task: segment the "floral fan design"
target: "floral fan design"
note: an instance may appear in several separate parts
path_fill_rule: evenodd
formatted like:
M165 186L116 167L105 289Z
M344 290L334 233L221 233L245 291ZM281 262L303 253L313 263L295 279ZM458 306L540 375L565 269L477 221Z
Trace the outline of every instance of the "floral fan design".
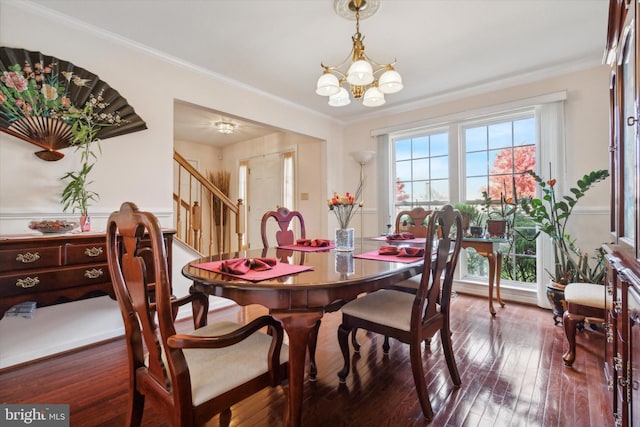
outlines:
M99 127L96 139L104 139L146 129L146 124L135 112L124 97L94 74L69 62L36 52L16 48L0 47L0 131L36 145L44 150L34 153L42 159L52 161L61 159L64 155L58 151L71 146L73 116L83 109L87 103L94 103L94 118Z

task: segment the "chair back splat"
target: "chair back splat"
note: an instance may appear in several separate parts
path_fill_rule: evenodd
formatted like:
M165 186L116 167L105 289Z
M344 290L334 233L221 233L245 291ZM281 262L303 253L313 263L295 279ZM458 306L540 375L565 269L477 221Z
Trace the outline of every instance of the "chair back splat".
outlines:
M261 221L261 234L263 245L266 255L266 249L270 247L267 234L267 224L270 218L276 219L279 229L275 234L276 240L276 246L284 246L296 244L296 239L293 230L289 229L295 218L298 218L300 229L300 239L306 239L306 234L305 225L303 217L301 213L297 211L291 211L285 207L280 207L275 211L269 211L264 214ZM308 343L309 355L309 376L311 380L315 380L317 373L317 367L315 358L317 343L317 338L321 322L319 319L311 333ZM300 258L300 265L304 264L305 254L303 253Z
M427 219L432 212L431 210L426 210L420 206L412 209L399 212L396 217L395 226L395 233L408 232L414 234L415 237L426 237L427 233Z
M280 323L270 316L262 316L245 325L229 322L207 325L208 296L197 293L178 298L172 296L166 249L158 220L152 213L139 211L135 204L126 201L118 211L111 214L107 223L107 254L109 269L125 327L129 370L129 394L127 426L140 426L146 399L177 427L201 425L218 413L223 413L230 418L230 406L266 387L279 385L286 375L288 349L283 344L283 331ZM174 322L180 306L191 304L193 314L194 330L188 333L177 334ZM269 334L258 331L266 326Z
M261 220L261 235L264 248L269 248L269 243L267 233L267 223L270 217L271 218L275 219L280 229L276 233L276 238L277 246L291 245L295 243L295 239L294 232L289 229L292 221L296 218L298 219L300 226L300 238L304 239L306 236L305 226L303 217L299 211L291 211L284 207L280 207L275 211L269 211L264 214Z
M421 343L426 342L439 330L445 358L453 383L457 388L461 383L453 351L449 321L453 276L458 260L463 236L462 219L461 214L450 205L444 205L442 209L431 213L426 230L425 256L420 283L415 293L394 289L384 289L367 294L344 305L341 309L343 315L341 324L338 330L338 338L344 361L344 367L338 374L341 382L345 382L350 369L350 364L348 334L354 329L364 329L390 337L409 345L411 366L419 401L425 418L429 419L433 418L433 410L429 399L423 367Z

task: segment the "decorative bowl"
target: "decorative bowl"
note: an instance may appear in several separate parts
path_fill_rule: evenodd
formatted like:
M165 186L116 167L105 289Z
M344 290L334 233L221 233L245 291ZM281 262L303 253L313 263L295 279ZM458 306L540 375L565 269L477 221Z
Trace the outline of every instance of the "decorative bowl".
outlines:
M77 221L71 221L63 219L44 219L46 220L32 221L30 222L29 227L30 229L38 231L45 234L61 234L70 231L75 228L79 225Z

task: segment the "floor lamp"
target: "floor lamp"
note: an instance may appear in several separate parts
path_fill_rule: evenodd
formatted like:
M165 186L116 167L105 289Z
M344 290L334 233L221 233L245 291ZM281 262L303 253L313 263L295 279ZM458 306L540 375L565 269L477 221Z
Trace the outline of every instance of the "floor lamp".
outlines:
M375 151L367 150L361 150L349 153L352 158L360 165L360 185L362 189L361 194L364 194L365 183L364 168L374 157L376 153ZM363 211L363 208L360 209L361 225L361 238L364 237Z

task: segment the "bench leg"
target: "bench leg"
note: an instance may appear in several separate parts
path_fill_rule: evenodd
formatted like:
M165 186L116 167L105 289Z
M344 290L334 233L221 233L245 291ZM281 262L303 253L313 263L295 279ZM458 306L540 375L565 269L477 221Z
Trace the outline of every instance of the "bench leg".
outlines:
M565 365L571 367L575 361L576 349L576 333L577 327L579 323L584 322L586 316L570 313L569 311L565 311L563 315L563 323L566 337L569 345L569 349L564 354L562 357Z

